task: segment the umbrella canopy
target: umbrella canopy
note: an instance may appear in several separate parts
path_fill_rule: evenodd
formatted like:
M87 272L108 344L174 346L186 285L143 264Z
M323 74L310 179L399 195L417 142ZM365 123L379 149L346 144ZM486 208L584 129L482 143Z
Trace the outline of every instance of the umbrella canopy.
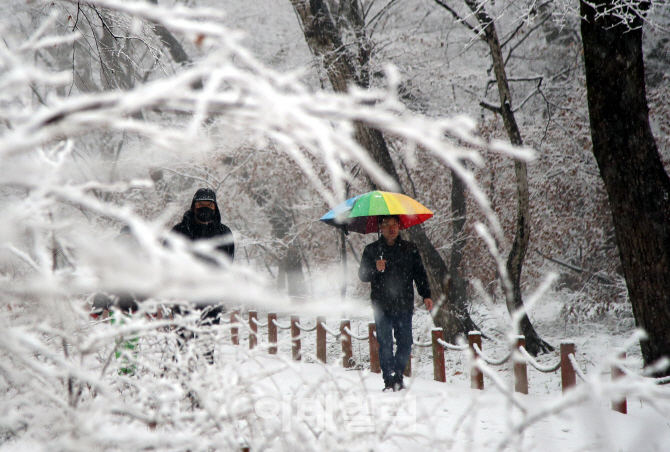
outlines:
M412 226L422 223L433 216L432 212L420 203L403 194L379 191L373 191L347 200L339 205L322 217L320 221L345 230L345 232L351 231L365 234L379 231L377 220L378 216L389 215L397 215L400 219L400 229L406 229Z

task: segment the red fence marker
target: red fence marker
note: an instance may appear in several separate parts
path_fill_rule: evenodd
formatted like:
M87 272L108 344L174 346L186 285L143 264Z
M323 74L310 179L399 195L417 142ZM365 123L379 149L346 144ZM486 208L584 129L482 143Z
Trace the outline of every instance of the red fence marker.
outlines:
M512 357L514 364L515 391L525 394L528 394L528 387L527 364L520 351L518 351L521 347L525 347L525 336L518 336L516 342L516 351ZM515 354L517 355L515 360Z
M292 348L292 356L293 360L300 361L301 359L301 350L300 329L298 328L299 320L299 315L291 315L291 326Z
M412 356L411 354L406 365L403 375L407 377L411 377L412 371Z
M274 322L276 322L277 318L277 313L268 313L268 341L269 345L268 350L269 354L277 355L277 327Z
M370 356L370 368L371 372L377 373L381 373L380 361L379 356L379 344L375 335L376 331L376 323L371 321L368 325Z
M476 344L480 351L482 346L481 337L481 332L473 331L468 334L469 345L472 359L470 368L471 372L471 388L475 389L484 390L484 384L483 375L475 363L479 356L479 355L475 348Z
M564 341L560 343L561 366L561 372L562 392L565 393L570 388L576 386L576 373L569 358L570 354L574 355L575 351L575 346L573 342Z
M434 377L435 381L446 382L446 372L445 363L444 348L438 341L438 339L443 340L443 328L434 328L431 330L432 336L432 347L434 371Z
M238 327L232 325L237 325L239 322L238 318L241 311L237 310L233 310L231 313L230 317L231 325L231 340L233 345L239 345Z
M326 321L326 316L318 316L316 322L317 322L316 329L316 351L317 359L321 362L325 364L327 361L326 335L326 331L323 325Z
M348 368L352 366L353 358L352 347L352 343L350 335L345 331L345 328L350 330L350 320L346 319L342 319L340 325L340 335L339 340L341 341L342 347L343 360L342 362L344 368Z
M612 408L613 410L623 414L627 414L627 401L624 395L624 397L612 400ZM611 378L613 382L621 378L625 375L617 363L611 365ZM626 352L622 350L617 355L617 360L624 361L626 358Z
M257 311L251 311L251 309L248 313L248 321L250 330L249 337L249 350L253 349L257 344L257 338L258 326L254 320L257 320Z

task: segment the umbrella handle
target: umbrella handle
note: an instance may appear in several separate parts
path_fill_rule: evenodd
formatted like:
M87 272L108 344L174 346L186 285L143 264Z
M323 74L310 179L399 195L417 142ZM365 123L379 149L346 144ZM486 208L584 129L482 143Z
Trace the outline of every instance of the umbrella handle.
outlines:
M381 235L380 226L379 222L377 222L378 234L378 240L382 239L381 238ZM380 260L383 260L383 249L381 246L381 242L379 247L380 255ZM384 271L385 270L381 270L382 274Z

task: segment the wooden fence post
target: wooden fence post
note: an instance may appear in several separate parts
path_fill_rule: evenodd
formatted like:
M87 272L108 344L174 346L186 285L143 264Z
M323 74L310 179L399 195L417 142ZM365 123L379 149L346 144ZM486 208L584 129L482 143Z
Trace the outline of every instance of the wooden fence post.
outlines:
M276 322L277 318L277 313L268 313L268 341L269 345L268 350L269 354L277 355L277 327L274 322Z
M403 375L407 377L411 377L412 371L412 356L411 354L406 365Z
M438 341L438 339L443 340L443 328L434 328L431 330L432 336L432 348L434 371L434 377L435 381L446 382L446 372L445 363L444 348Z
M350 330L350 320L346 319L342 319L340 326L340 335L339 340L341 341L342 347L343 359L342 363L344 368L350 368L353 360L352 357L352 341L350 336L345 330L345 328Z
M299 315L291 315L291 326L292 348L292 356L293 360L300 361L301 359L301 343L300 336L301 332L298 326L299 322Z
M481 332L473 331L468 333L469 346L471 354L471 363L470 367L471 375L471 388L475 389L484 390L484 385L483 374L477 366L476 361L478 359L479 355L475 348L476 344L480 351L482 346L481 337Z
M527 365L525 360L520 351L521 346L525 348L525 336L517 336L516 343L516 350L513 352L512 357L514 365L515 391L525 394L528 394L528 386Z
M318 316L316 322L316 354L318 360L325 364L327 361L327 346L326 348L327 340L326 331L323 325L326 321L326 316Z
M623 397L616 399L612 399L612 408L613 410L623 414L627 414L627 401L624 395ZM611 378L613 382L621 378L625 375L617 363L613 363L611 367ZM626 358L626 353L624 350L620 350L617 354L616 359L619 361L624 361Z
M249 318L248 319L249 326L250 330L249 337L249 350L254 349L257 344L257 340L258 326L255 321L257 318L257 311L251 309L248 313Z
M379 355L379 344L375 335L376 331L376 323L371 321L368 325L369 340L370 358L370 371L376 373L380 373L381 371Z
M233 345L239 345L238 327L236 326L232 326L238 324L239 322L238 318L240 313L239 309L232 311L230 316L231 326L231 340Z
M576 386L576 373L571 362L570 363L569 355L575 353L575 346L573 342L564 341L560 343L561 366L561 372L562 392L564 393L572 387Z

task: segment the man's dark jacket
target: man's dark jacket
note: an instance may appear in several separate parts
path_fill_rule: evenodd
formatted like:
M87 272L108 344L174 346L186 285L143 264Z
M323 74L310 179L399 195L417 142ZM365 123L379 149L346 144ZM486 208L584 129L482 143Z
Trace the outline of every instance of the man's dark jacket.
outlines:
M414 292L413 283L416 283L418 294L424 298L430 298L431 293L426 272L416 245L410 242L397 238L393 246L388 246L385 240L382 236L380 239L366 246L364 250L359 269L359 279L364 282L371 282L371 299L373 307L389 312L397 312L414 309ZM385 272L381 272L376 269L376 261L380 259L381 255L386 262Z
M213 220L206 224L197 223L195 219L195 199L192 203L191 208L184 213L182 221L173 227L172 231L180 234L192 240L219 238L223 236L227 239L227 243L218 246L217 249L222 252L227 254L232 260L235 253L235 249L232 232L227 226L221 223L221 216L217 203L215 209L215 215Z

